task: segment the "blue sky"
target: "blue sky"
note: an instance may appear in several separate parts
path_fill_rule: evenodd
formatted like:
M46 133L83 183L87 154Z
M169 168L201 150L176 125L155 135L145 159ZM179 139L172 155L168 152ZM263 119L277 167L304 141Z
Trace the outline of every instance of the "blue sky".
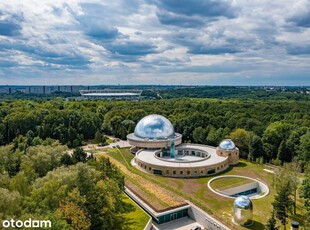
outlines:
M211 85L310 85L310 0L147 0L10 0L0 2L0 84L188 84Z

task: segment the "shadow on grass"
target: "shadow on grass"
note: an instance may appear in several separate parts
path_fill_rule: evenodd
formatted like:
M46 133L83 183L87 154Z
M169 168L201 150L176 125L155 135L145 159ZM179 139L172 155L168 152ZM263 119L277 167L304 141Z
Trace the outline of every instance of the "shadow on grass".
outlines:
M247 166L247 163L243 162L240 162L236 165L233 166L237 168L242 168Z
M122 208L123 210L122 211L126 213L129 212L134 212L136 208L135 207L135 206L129 203L127 203L123 201L121 201L122 203Z
M118 220L120 224L121 222L121 226L119 226L121 230L136 230L136 226L138 223L138 222L128 217L118 217Z
M247 229L260 230L265 229L265 228L264 224L261 223L254 220L253 223L253 225L249 226L245 226L243 227Z

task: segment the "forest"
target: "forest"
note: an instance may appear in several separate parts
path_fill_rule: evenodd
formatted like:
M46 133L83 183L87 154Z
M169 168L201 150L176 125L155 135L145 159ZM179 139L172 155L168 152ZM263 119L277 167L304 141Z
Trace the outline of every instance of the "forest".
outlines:
M198 86L189 88L187 87L173 89L173 88L158 89L156 92L160 94L164 98L177 98L181 97L198 98L209 98L230 99L234 98L245 99L252 98L250 99L269 100L288 100L309 101L310 95L305 93L308 91L307 87L260 87L248 86L244 87L238 86ZM144 95L148 92L143 91Z
M67 147L62 145L57 141L48 139L39 144L34 142L28 142L31 146L26 147L20 142L21 145L9 145L0 147L0 216L1 220L6 220L17 219L23 221L31 219L34 220L50 220L52 228L56 230L83 229L126 229L126 221L120 214L128 211L131 207L122 201L121 197L124 187L124 177L118 169L106 157L96 161L93 157L87 158L85 152L81 149L76 149L71 156L66 153Z
M63 98L55 98L51 100L8 100L0 102L0 219L18 218L24 220L29 218L38 219L48 219L53 222L52 229L129 229L121 214L131 209L120 198L124 188L124 175L106 158L96 159L88 155L78 147L90 142L105 144L105 135L112 135L126 140L126 134L133 132L137 122L146 115L156 113L167 117L174 125L175 131L183 135L183 142L201 143L216 146L225 138L231 138L240 149L241 157L254 162L282 165L288 162L298 162L304 169L310 159L310 101L284 100L179 98L156 100L134 101L70 101ZM309 178L303 182L303 196L306 200L305 207L310 210ZM72 156L67 153L70 148L74 150Z
M15 100L0 102L0 144L4 145L24 140L26 146L31 141L40 143L47 138L58 140L61 144L66 145L70 148L75 148L101 135L113 135L120 138L125 139L127 134L134 131L134 127L139 120L146 115L156 113L167 117L174 125L175 131L182 134L184 142L194 142L217 146L222 139L231 138L241 150L241 157L254 161L259 160L280 165L285 162L290 162L294 159L306 163L310 158L310 112L310 103L306 101L280 100L227 99L198 99L188 98L142 101L67 101L61 97L51 100Z

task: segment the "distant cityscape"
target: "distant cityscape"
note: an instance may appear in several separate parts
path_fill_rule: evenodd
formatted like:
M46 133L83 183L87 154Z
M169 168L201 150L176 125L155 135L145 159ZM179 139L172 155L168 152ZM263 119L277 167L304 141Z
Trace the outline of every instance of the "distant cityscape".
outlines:
M16 93L35 94L50 94L58 92L74 94L80 94L80 90L116 90L131 89L135 90L138 89L159 90L163 89L192 88L216 87L231 88L239 89L250 88L258 89L269 92L267 91L289 92L301 94L310 94L310 87L306 86L295 87L287 86L208 86L186 85L93 85L89 86L85 85L38 85L34 86L28 85L0 85L0 94L12 94Z
M57 92L65 92L74 94L78 94L79 90L90 89L95 89L96 87L85 86L77 85L68 85L64 86L1 86L0 89L0 93L5 94L11 94L15 93L20 92L27 94L49 94Z

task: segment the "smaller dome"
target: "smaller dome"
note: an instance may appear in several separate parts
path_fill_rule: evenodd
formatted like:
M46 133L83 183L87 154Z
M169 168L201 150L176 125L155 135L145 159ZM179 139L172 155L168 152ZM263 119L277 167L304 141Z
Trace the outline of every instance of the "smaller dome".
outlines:
M234 206L235 208L244 209L248 209L252 210L253 209L253 205L251 199L249 197L245 196L240 196L236 198L234 202Z
M236 147L234 143L231 139L226 139L222 141L219 145L220 148L224 150L232 150L236 149Z

